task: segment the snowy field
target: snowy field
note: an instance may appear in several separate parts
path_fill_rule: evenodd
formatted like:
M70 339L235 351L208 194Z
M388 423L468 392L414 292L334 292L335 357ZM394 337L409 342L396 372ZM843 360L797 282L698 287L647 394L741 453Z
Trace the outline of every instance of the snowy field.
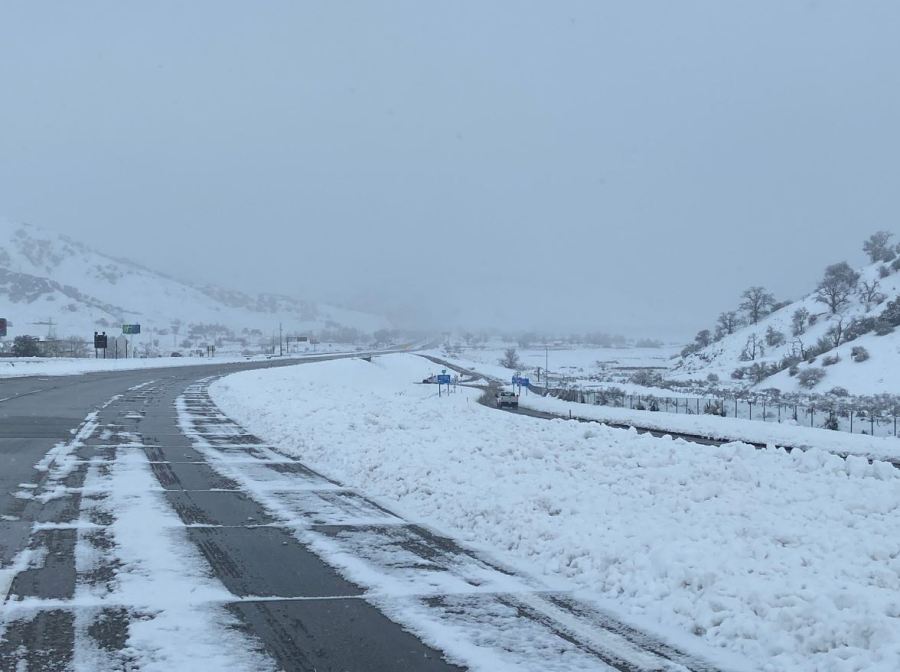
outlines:
M484 348L464 348L457 354L450 355L445 349L437 349L423 353L446 360L462 367L474 370L502 381L508 381L517 370L537 384L539 380L538 371L548 365L551 373L551 382L556 385L561 378L587 389L599 387L615 387L623 390L628 394L665 394L671 397L684 396L680 393L637 385L620 380L613 382L597 382L597 376L622 378L630 375L635 368L648 367L663 369L668 367L674 362L671 358L679 349L672 347L648 348L630 348L551 347L547 352L542 348L519 348L513 344L493 343ZM507 347L515 347L522 366L516 370L503 367L499 363Z
M287 450L321 472L372 495L401 514L437 528L555 585L563 583L635 624L653 630L695 652L715 651L718 661L746 660L746 668L770 672L894 672L900 668L900 516L900 471L883 462L839 458L818 450L788 454L774 449L759 451L740 443L709 447L561 420L545 421L500 412L478 405L474 389L439 398L434 386L417 384L434 366L412 355L390 355L368 363L357 359L235 374L214 383L211 392L222 409L253 432Z
M87 373L162 368L181 366L216 365L258 360L272 359L272 356L256 355L249 357L237 356L196 357L171 357L116 359L72 358L0 358L0 379L17 377L78 375ZM345 345L324 345L315 353L307 353L287 356L283 358L301 359L333 353L333 354L356 352Z

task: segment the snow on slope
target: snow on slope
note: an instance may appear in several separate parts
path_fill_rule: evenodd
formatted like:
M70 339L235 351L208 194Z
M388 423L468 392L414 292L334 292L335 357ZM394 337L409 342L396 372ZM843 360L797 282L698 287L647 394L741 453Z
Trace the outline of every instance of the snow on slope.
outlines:
M886 278L879 278L879 267L883 264L879 262L859 269L860 282L878 280L882 293L887 297L885 303L871 307L869 312L856 296L851 297L850 304L838 315L831 315L826 305L817 301L812 293L761 319L758 324L745 326L699 352L683 358L669 373L669 377L676 380L704 379L708 374L716 374L724 382L731 380L731 373L736 369L757 363L766 364L777 363L795 347L791 329L792 316L797 309L804 308L817 317L816 323L807 327L801 338L805 348L812 346L841 318L845 327L853 318L876 317L883 309L886 302L900 296L900 274L894 272ZM896 332L885 336L870 334L838 347L835 352L844 360L838 365L826 368L827 376L814 390L821 392L838 385L846 387L851 393L870 394L885 392L896 393L898 389L896 382L900 373L900 333ZM760 383L758 388L777 387L783 391L797 391L797 381L783 372ZM765 354L752 361L741 361L741 355L749 337L755 333L764 345ZM870 350L872 359L864 365L852 362L849 357L851 348L860 344ZM784 334L787 342L775 348L764 344L765 334L769 326ZM814 366L821 366L821 355Z
M821 355L812 365L803 362L799 366L800 371L809 368L822 368L826 371L826 376L813 391L826 391L836 387L843 387L852 395L869 395L883 393L900 394L900 337L894 334L882 336L870 333L836 348L826 354L840 356L840 361L836 364L823 368ZM760 387L776 387L785 392L794 392L802 390L796 378L789 375L787 371L782 371L764 380ZM850 358L852 347L863 346L869 353L871 358L862 362L855 362Z
M894 672L900 668L900 569L895 540L900 531L900 471L886 463L856 458L844 460L820 451L758 451L744 444L708 447L577 422L547 421L494 411L474 403L475 390L438 398L434 386L413 384L431 369L430 363L414 356L392 355L367 362L351 360L231 375L210 387L216 403L245 427L321 472L380 499L405 516L431 524L555 584L566 582L637 625L664 631L689 649L701 642L747 659L756 670L771 672Z
M50 233L28 224L16 224L0 219L0 315L14 322L9 336L24 334L44 335L48 327L32 325L53 318L58 336L89 335L96 329L115 328L126 322L142 323L146 332L149 328L166 329L177 319L183 324L181 333L186 335L190 324L223 324L238 332L244 329L260 329L267 334L280 319L286 330L309 332L336 325L355 328L368 333L389 326L386 320L377 316L275 295L252 296L211 286L192 286L134 263L109 257L67 237Z

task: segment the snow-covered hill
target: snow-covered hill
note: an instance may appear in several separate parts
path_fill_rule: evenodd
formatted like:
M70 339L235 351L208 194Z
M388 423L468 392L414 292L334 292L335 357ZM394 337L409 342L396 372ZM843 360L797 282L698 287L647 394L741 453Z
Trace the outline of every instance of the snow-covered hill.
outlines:
M96 329L118 334L123 323L140 323L144 334L171 334L177 328L179 340L193 333L216 331L208 325L222 325L238 336L254 332L269 335L282 321L285 332L307 334L327 329L351 328L368 333L391 326L383 317L278 295L250 295L209 285L192 285L128 261L107 256L65 236L54 234L28 224L16 224L0 219L0 316L10 320L9 337L24 334L44 336L52 329L60 337L76 336L89 337Z
M806 391L823 392L842 386L852 394L900 393L900 329L879 336L863 320L877 319L890 301L900 297L900 274L888 265L878 262L858 269L859 284L876 282L884 300L867 307L858 295L852 295L847 306L834 315L824 303L817 301L814 292L764 317L756 324L748 324L697 352L684 357L673 367L670 377L677 380L701 380L714 373L723 383L736 382L762 389L775 387L784 392ZM810 388L804 388L799 382L802 372L810 369L819 369L824 372L824 378ZM795 312L802 309L808 311L810 318L805 321L802 333L797 334L793 324ZM859 362L851 358L851 352L859 346L868 351L869 359ZM767 343L766 332L784 335L784 343L773 345ZM817 353L817 344L827 338L833 342L839 340L839 345ZM848 341L848 326L852 337L854 322L866 332ZM802 357L792 372L784 365L793 358L798 358ZM763 380L754 379L750 372L751 366L765 375ZM732 373L743 368L746 376L735 382ZM841 339L835 338L837 328L844 332ZM754 358L753 347L754 335L758 346ZM891 273L881 278L885 266ZM837 356L837 363L826 364ZM772 375L776 368L783 370Z

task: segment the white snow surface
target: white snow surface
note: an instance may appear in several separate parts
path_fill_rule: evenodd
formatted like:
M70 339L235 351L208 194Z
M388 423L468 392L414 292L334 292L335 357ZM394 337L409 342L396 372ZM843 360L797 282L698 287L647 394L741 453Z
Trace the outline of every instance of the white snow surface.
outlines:
M692 434L714 439L762 444L773 446L809 449L814 448L841 455L851 454L888 461L900 461L900 439L893 437L881 437L835 431L788 422L781 423L699 414L692 415L636 410L625 408L577 403L523 392L519 400L520 406L565 416L571 413L572 417L614 424L623 424L651 430L684 434Z
M33 376L57 376L78 375L89 373L190 366L215 365L272 359L306 359L319 357L325 354L337 354L352 353L346 345L328 344L317 348L317 352L279 357L266 356L172 357L115 359L73 358L0 358L0 379ZM0 402L4 395L0 394Z
M900 297L900 273L894 272L882 279L879 274L880 262L856 269L860 274L860 282L878 282L880 292L885 295L885 302L870 306L868 312L857 296L852 296L849 303L836 315L832 315L824 304L817 301L814 292L763 318L755 325L747 325L696 353L679 360L666 377L678 380L696 380L705 378L710 373L718 375L723 383L728 383L732 372L737 368L749 366L755 362L769 364L777 362L797 348L791 327L792 316L797 309L804 308L816 317L816 323L806 328L805 333L800 336L805 348L813 346L834 325L842 319L844 328L855 318L875 317L883 311L887 301ZM837 355L843 359L838 365L825 367L826 377L814 388L813 392L825 392L836 386L844 387L854 394L897 393L896 379L900 371L900 330L888 335L880 336L871 333L833 349L818 358L812 366L821 367L824 356ZM752 361L741 361L741 353L751 335L755 334L764 344L764 336L769 326L785 335L787 341L779 347L765 347L765 354ZM755 385L759 389L776 387L784 391L799 391L797 380L782 372ZM871 353L871 359L863 363L854 363L850 358L851 348L862 345ZM801 370L808 365L800 364Z
M548 581L568 584L634 623L664 632L687 647L703 645L749 660L749 668L769 672L895 671L900 668L900 515L900 472L888 464L854 457L844 460L821 450L786 452L774 448L760 451L741 443L710 447L562 420L544 421L500 412L478 405L474 389L438 398L435 386L417 384L433 365L411 355L390 355L370 362L347 360L236 374L214 383L210 390L220 407L254 433L292 453L313 468L377 498L403 515L436 527Z

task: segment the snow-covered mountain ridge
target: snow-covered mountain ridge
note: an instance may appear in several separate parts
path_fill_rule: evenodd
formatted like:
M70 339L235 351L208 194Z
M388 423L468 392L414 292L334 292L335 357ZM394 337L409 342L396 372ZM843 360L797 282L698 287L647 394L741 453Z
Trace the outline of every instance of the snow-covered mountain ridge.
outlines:
M100 253L69 237L52 233L28 224L16 224L0 219L0 315L11 322L9 336L28 334L44 336L52 329L60 337L76 336L89 337L96 329L118 333L122 323L141 323L144 333L178 331L182 338L194 331L211 330L210 325L221 325L237 335L255 331L270 335L281 321L286 332L314 334L323 330L354 329L367 333L391 326L384 317L279 295L253 295L208 284L197 285L179 280L132 262Z
M856 288L837 312L832 313L828 305L818 300L816 290L760 318L756 324L746 324L695 352L683 355L670 371L670 378L677 380L702 380L712 375L721 380L762 389L776 388L784 392L809 391L820 393L842 387L852 394L900 393L900 335L895 314L900 308L900 264L879 261L854 270L859 274ZM862 288L875 286L867 305Z

